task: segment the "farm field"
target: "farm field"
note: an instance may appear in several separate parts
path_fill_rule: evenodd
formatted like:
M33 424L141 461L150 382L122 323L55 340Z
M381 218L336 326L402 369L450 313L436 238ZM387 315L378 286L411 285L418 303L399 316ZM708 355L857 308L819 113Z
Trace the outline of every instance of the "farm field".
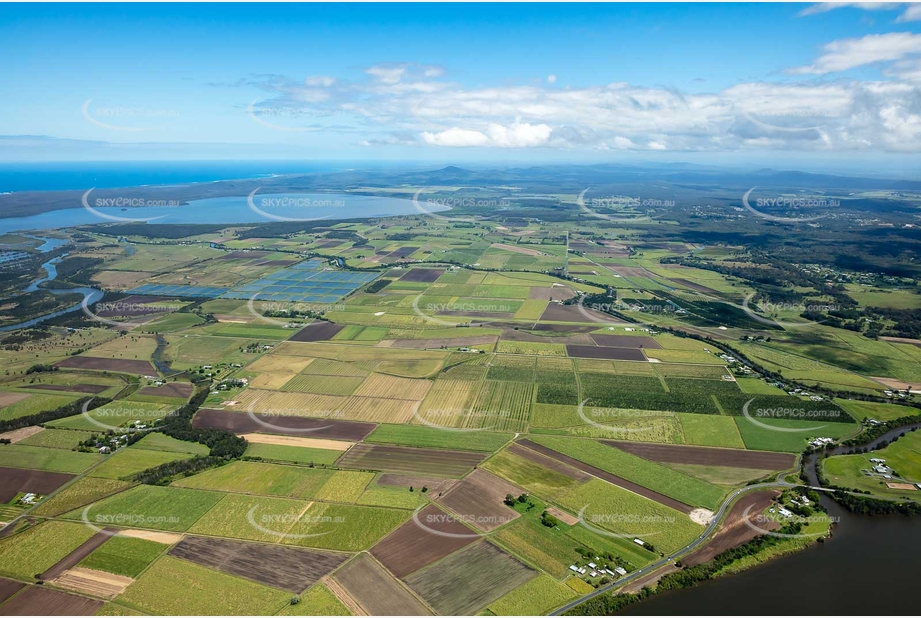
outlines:
M487 541L481 541L446 558L437 564L416 572L406 578L406 583L441 615L473 615L486 606L536 576L536 572L525 566Z
M49 521L30 528L18 534L0 539L0 573L23 580L31 581L35 575L46 571L94 535L94 531L82 524L56 521Z
M390 573L369 555L361 555L344 566L334 574L334 581L369 615L413 616L432 615L430 611L395 579Z
M90 507L65 514L66 519L79 520L86 516L89 521L106 524L117 524L122 521L141 527L174 532L180 532L188 529L221 499L222 494L215 492L209 492L169 487L142 485L92 504Z
M251 582L172 557L164 556L157 561L121 594L118 601L146 612L158 614L233 615L262 615L279 611L289 602L290 593Z
M412 474L416 473L459 478L485 458L484 453L435 449L426 449L420 448L370 444L359 444L354 447L339 460L338 466L363 470L374 470Z
M77 452L55 448L49 448L14 444L10 445L0 445L0 467L26 468L51 472L82 473L92 466L102 461L103 456L95 453L89 453Z

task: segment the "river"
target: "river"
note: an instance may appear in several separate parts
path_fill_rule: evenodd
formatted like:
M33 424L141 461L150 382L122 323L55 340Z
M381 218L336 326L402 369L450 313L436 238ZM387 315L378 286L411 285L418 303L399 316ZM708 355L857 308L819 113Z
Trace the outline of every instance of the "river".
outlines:
M22 322L0 327L0 332L7 332L30 327L50 319L79 310L82 306L82 302L71 307ZM62 260L67 253L43 263L42 267L46 272L46 276L35 280L22 290L25 294L38 290L41 283L56 279L57 273L56 264ZM65 289L53 289L47 290L53 294L81 293L84 297L84 301L88 304L96 303L103 298L104 292L95 288L84 287ZM26 235L30 238L43 241L42 245L36 248L43 253L47 253L66 244L67 240L54 238Z
M795 554L776 559L737 575L709 581L692 588L662 594L628 608L621 613L627 615L741 615L830 614L853 615L918 614L917 602L910 595L921 567L921 518L901 516L859 516L851 514L823 494L822 503L838 522L831 539ZM912 428L908 426L890 431L872 442L871 447ZM811 456L806 465L812 484L818 485L814 465L815 459ZM842 454L852 452L854 448L838 447L831 453Z

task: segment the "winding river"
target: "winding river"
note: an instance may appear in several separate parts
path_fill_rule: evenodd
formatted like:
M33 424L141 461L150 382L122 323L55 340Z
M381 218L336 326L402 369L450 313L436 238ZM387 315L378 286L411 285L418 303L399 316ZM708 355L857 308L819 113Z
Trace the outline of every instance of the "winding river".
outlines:
M80 287L65 289L53 289L47 290L53 294L81 293L84 297L82 301L71 307L37 317L27 321L0 327L0 332L7 332L27 328L48 320L62 315L80 310L84 301L89 304L97 302L103 298L104 292L98 289L89 287ZM57 279L56 265L68 254L64 254L45 262L42 266L46 272L46 276L35 280L22 290L24 294L40 290L40 284ZM36 248L43 254L65 245L68 241L61 239L27 235L30 238L43 241L42 245Z
M852 515L824 494L821 499L829 514L838 520L831 539L795 554L776 559L737 575L709 581L692 588L662 594L627 608L621 613L627 615L734 615L757 614L761 615L812 614L865 615L918 614L917 602L910 596L921 568L921 519L897 515L872 517ZM920 425L916 424L891 430L868 445L872 448ZM815 456L806 459L806 470L811 484L818 485ZM853 453L857 447L840 446L829 453L836 455Z

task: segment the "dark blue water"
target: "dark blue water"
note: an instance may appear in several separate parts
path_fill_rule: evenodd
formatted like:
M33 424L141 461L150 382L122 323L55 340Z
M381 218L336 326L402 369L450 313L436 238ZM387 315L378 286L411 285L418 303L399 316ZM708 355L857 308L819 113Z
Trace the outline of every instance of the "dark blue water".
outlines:
M255 178L281 174L300 174L341 170L353 168L356 164L279 161L220 162L90 162L8 163L0 164L0 192L71 190L165 184L177 184L246 178Z

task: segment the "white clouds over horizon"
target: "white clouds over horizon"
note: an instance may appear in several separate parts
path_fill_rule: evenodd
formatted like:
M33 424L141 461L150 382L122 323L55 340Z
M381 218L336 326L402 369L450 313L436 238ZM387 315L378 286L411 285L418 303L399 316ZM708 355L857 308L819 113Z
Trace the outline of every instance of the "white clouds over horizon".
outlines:
M350 82L326 76L311 77L301 82L273 78L252 83L274 96L262 104L268 114L272 108L298 107L307 117L336 117L337 123L365 136L356 143L371 147L391 145L451 148L539 148L648 151L730 151L771 149L912 152L921 150L921 34L896 32L834 41L826 44L812 64L787 70L800 81L748 81L711 93L690 93L662 87L641 87L622 82L575 87L561 84L554 75L525 84L467 86L445 79L446 69L436 65L390 63L366 67L367 81ZM882 77L874 80L846 79L835 74L867 65L879 66Z

